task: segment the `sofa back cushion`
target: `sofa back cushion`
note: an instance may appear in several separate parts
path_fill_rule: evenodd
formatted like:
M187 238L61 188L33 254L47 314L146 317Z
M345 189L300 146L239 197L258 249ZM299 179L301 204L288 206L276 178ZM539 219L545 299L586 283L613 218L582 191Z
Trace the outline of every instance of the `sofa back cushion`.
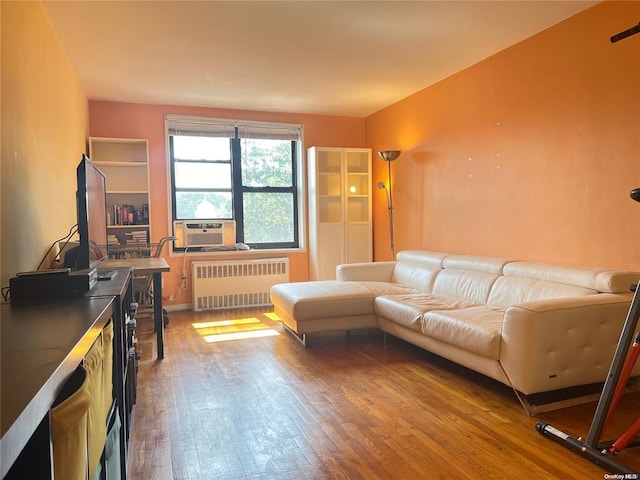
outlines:
M480 305L486 305L489 293L498 276L490 273L467 270L449 269L444 269L438 275L435 281L433 292L438 295L460 298L471 300Z
M443 267L449 269L468 270L489 273L496 275L501 275L505 266L511 261L504 258L467 255L448 255L442 262Z
M403 251L398 253L397 258L397 262L393 274L392 281L404 285L414 288L426 293L432 292L436 276L442 269L442 264L447 255L442 253L422 251Z
M479 304L486 304L492 286L501 273L508 260L499 258L464 255L449 255L443 261L443 269L438 275L434 283L433 293L440 295L449 296L471 300Z
M414 288L423 292L468 299L481 304L504 307L525 302L554 298L589 295L601 292L606 293L628 293L630 285L640 281L640 273L591 267L551 265L507 260L502 258L467 255L452 255L438 252L418 251L403 251L398 253L392 281Z
M511 262L504 266L503 270L504 276L498 279L492 288L488 301L488 305L500 306L504 307L526 302L555 298L581 296L601 293L628 293L631 283L638 281L638 274L626 271L618 271L593 267L550 265L525 262Z
M630 285L638 282L640 274L636 272L616 270L594 267L570 266L550 265L525 262L512 262L505 265L502 273L506 276L523 277L576 286L597 291L603 293L629 293Z
M507 276L503 276L498 278L492 287L486 305L493 306L506 307L527 302L552 298L571 297L598 294L597 290L589 289L578 286L523 277Z

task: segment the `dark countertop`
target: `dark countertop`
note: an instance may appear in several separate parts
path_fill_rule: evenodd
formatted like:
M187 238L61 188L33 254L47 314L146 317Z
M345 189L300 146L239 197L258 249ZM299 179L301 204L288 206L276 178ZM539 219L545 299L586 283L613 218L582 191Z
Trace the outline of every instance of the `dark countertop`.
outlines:
M67 378L77 367L113 313L113 297L96 297L80 296L39 301L27 304L1 304L0 309L0 420L1 439L0 478L5 475L37 427L46 415Z

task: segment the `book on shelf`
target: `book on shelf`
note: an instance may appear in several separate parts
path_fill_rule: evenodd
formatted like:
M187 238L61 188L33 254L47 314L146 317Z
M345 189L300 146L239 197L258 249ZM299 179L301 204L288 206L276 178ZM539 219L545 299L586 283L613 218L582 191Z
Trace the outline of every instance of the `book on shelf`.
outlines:
M144 224L148 225L149 223L149 206L147 203L143 203L141 207L141 216L142 224Z
M133 205L127 204L123 204L121 208L122 225L129 225L134 224L135 214L135 209Z
M134 205L128 204L124 204L120 205L108 205L106 214L107 218L107 225L112 226L135 225L149 225L149 215L148 204L143 204L140 208L136 208Z
M145 245L148 243L147 230L138 230L136 231L130 231L125 233L125 240L127 245Z

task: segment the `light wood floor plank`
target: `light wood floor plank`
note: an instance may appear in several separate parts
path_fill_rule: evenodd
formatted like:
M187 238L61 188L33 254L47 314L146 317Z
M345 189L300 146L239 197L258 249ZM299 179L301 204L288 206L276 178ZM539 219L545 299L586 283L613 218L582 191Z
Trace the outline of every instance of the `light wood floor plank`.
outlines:
M138 399L134 411L128 470L132 480L363 479L549 479L558 478L603 479L604 470L540 435L534 428L539 418L574 436L586 436L595 407L593 403L528 417L510 388L389 336L385 347L382 334L374 330L353 332L349 338L341 333L311 336L309 348L305 349L260 310L216 312L173 312L165 336L165 359L156 361L155 336L148 321L140 321L138 331L142 357L139 364ZM605 438L615 438L639 416L640 392L624 396L617 414ZM634 469L640 469L639 448L628 448L618 458ZM240 333L270 332L271 336L215 341L226 335Z

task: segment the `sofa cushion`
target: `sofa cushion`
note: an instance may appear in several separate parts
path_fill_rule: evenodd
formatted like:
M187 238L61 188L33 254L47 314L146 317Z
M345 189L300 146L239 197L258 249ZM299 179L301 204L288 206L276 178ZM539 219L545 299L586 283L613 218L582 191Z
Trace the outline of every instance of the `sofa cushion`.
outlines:
M501 331L504 312L504 308L483 306L475 306L454 310L436 310L424 314L421 320L421 329L423 334L485 357L499 360L501 340Z
M375 303L375 311L378 316L393 320L395 322L404 326L420 330L422 316L427 312L434 310L440 310L457 309L477 305L473 301L457 298L443 296L432 294L406 294L402 295L387 295L376 298Z
M437 276L441 271L439 268L423 266L410 263L400 262L402 263L397 263L393 273L393 281L399 284L410 286L421 292L428 293L433 290L435 281Z
M432 291L436 277L443 267L443 262L447 256L447 254L432 252L410 251L403 251L397 254L397 262L393 274L393 281L397 283L415 288L422 292L428 293Z
M451 297L467 299L479 304L486 304L491 288L498 276L494 274L479 271L450 269L445 269L440 272L435 281L433 289L434 294Z
M388 294L417 293L415 289L401 285L383 282L346 282L329 280L331 281L313 281L278 284L271 287L270 297L273 304L299 322L321 318L342 317L352 315L374 314L374 299L378 296Z
M449 255L443 260L442 264L443 268L449 269L468 270L490 273L496 275L501 275L504 267L510 260L504 258L467 255Z
M605 293L628 293L630 285L638 282L638 273L636 272L614 270L594 267L570 266L551 265L525 262L511 262L504 267L503 271L505 276L523 277L577 286Z
M555 298L570 297L574 297L597 294L596 290L584 288L578 286L526 278L507 276L503 276L498 278L491 289L487 303L488 305L501 306L505 307L533 301Z
M399 263L411 263L417 265L441 269L444 261L450 254L438 252L434 252L414 250L405 250L398 253L396 257Z

